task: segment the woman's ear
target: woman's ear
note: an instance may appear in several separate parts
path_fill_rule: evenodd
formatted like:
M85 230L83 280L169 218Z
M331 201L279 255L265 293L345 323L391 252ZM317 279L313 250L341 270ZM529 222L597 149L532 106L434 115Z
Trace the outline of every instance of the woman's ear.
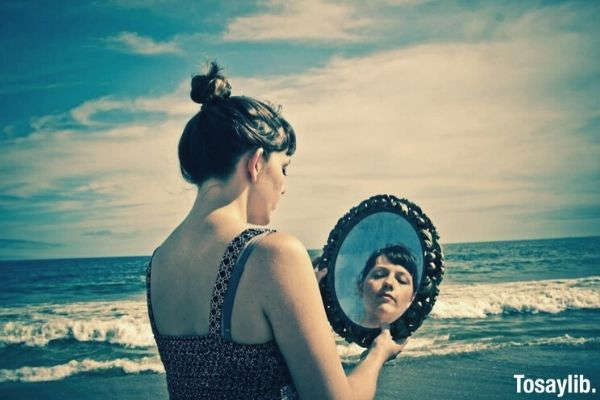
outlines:
M257 181L260 174L265 166L265 161L263 157L264 152L264 148L257 148L254 152L250 154L247 165L250 180L253 182Z

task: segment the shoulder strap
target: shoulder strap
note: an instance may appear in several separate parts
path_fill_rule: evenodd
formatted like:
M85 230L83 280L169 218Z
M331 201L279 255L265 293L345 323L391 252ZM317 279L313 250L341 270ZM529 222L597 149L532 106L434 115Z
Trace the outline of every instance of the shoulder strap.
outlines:
M231 318L233 310L233 305L235 296L247 259L255 247L257 242L266 234L270 231L263 231L250 238L240 253L234 266L232 272L224 299L221 330L222 337L227 341L232 341L231 336Z
M219 265L210 305L209 324L209 335L222 336L222 325L225 299L227 295L228 290L234 269L239 259L250 240L256 236L266 232L267 229L250 228L245 230L233 239L228 245ZM232 312L229 309L227 321L229 321ZM231 295L235 296L235 290L233 290ZM234 282L235 288L239 282Z

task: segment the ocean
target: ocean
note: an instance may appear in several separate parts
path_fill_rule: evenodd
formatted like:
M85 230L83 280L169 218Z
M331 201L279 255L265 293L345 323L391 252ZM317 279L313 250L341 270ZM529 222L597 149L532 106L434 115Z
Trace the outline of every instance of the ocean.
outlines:
M400 357L384 366L379 379L377 399L550 399L600 399L600 237L578 238L450 244L443 245L447 270L435 307L420 329L411 337ZM145 300L145 271L149 256L104 258L0 261L0 398L102 399L167 399L164 371L157 352L148 321ZM526 379L544 379L544 388L554 379L571 379L571 392L586 389L580 383L589 380L591 393L537 393ZM337 347L345 369L350 370L356 363L363 348L338 340ZM523 375L519 394L516 375Z

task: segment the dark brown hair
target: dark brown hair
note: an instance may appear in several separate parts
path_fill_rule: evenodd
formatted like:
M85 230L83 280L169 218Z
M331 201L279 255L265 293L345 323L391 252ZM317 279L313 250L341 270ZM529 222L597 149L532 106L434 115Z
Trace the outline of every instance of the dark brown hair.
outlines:
M241 156L250 151L260 148L264 148L264 155L266 160L273 151L285 151L287 155L292 155L296 148L296 140L293 128L280 114L279 110L267 103L245 96L231 96L231 85L221 73L221 69L216 63L212 62L206 75L197 75L192 78L190 95L193 101L202 105L201 109L186 125L179 142L178 149L181 173L188 182L199 185L209 178L226 178L230 176Z

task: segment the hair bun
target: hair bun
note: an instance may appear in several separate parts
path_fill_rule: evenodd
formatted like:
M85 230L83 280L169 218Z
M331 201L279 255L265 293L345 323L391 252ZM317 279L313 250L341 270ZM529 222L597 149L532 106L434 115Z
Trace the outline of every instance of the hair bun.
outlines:
M192 78L190 97L194 102L205 105L210 103L217 99L221 99L228 98L231 93L231 85L225 77L219 73L221 69L215 62L211 62L208 73L205 75L197 75Z

